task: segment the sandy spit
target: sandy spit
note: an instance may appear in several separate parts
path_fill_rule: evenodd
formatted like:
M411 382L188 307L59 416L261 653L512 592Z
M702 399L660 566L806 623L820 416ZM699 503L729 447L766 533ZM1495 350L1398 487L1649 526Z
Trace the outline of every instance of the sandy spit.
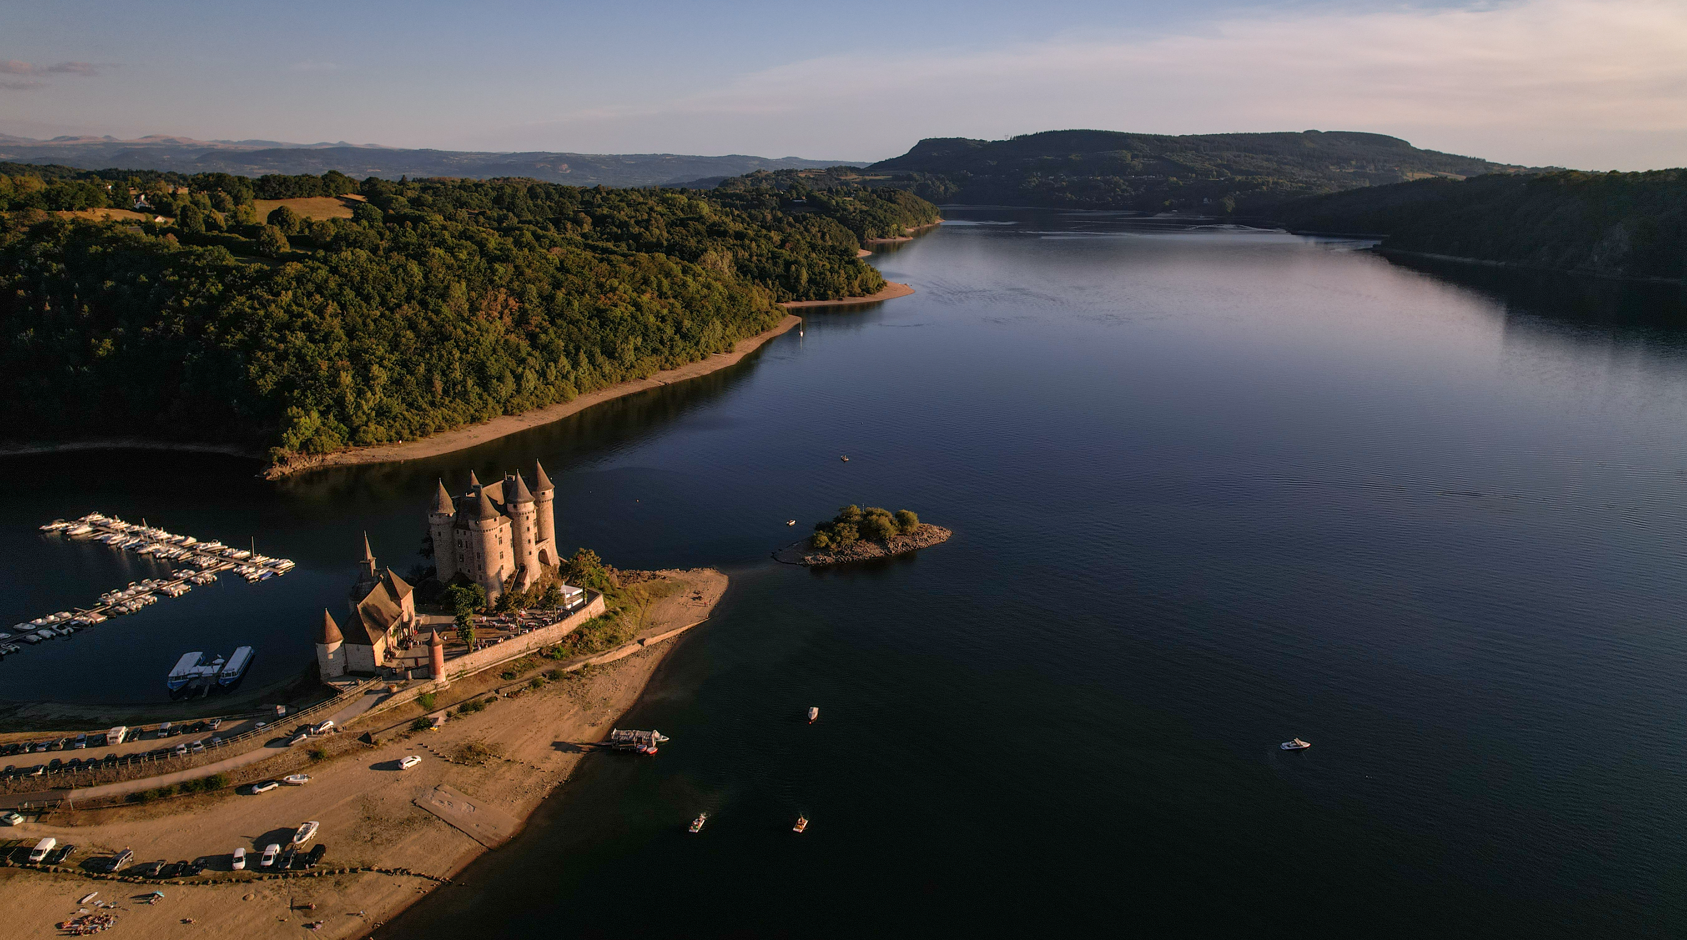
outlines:
M916 293L914 288L907 284L888 281L885 288L873 294L869 295L831 300L792 301L784 302L780 305L789 310L795 310L863 305L906 296Z

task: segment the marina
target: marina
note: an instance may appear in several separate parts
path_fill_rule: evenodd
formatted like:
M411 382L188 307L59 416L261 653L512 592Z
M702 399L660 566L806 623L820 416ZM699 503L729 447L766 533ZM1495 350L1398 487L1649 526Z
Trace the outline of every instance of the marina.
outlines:
M132 614L165 598L180 598L195 587L212 583L229 571L252 583L279 577L296 567L292 560L265 556L252 550L230 547L219 541L203 541L142 523L136 524L95 512L70 521L56 520L39 527L44 534L98 542L120 550L171 564L173 569L166 577L146 579L100 595L96 603L85 608L61 611L14 625L9 632L0 631L0 660L24 649L18 644L35 645L50 639L65 638L117 616ZM199 679L226 686L238 680L250 660L251 647L241 647L227 663L217 658L214 671L201 675L212 666L198 662L191 664L195 672L178 680L177 672L189 667L179 661L169 680L173 691Z

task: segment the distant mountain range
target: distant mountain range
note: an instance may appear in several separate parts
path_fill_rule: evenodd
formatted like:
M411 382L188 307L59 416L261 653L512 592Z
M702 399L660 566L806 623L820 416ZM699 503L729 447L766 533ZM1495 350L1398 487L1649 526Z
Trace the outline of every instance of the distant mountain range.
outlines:
M270 174L321 174L334 169L355 178L446 177L486 178L523 177L581 186L712 185L722 179L761 170L816 168L860 163L741 155L707 156L664 154L586 154L555 152L477 152L392 148L343 142L300 144L264 140L212 141L157 135L130 140L107 137L64 137L42 140L0 135L0 161L39 164L58 164L85 169L152 169L187 173L222 172L247 176Z
M1524 171L1522 167L1416 148L1404 140L1380 134L1320 131L1170 136L1091 130L1041 132L998 141L957 138L924 139L904 155L871 165L867 172L909 177L915 192L935 202L1045 206L1081 209L1179 210L1219 214L1259 212L1301 196L1436 177L1460 179L1483 174Z

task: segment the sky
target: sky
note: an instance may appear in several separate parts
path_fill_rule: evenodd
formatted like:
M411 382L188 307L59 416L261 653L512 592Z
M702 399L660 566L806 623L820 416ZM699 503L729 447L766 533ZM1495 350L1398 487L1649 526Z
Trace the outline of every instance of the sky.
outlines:
M1687 166L1687 0L1486 0L1482 2L1029 0L902 0L894 4L779 2L533 2L529 0L269 3L183 0L0 0L0 133L41 138L70 134L351 142L440 149L747 154L866 161L900 154L924 137L1000 138L1048 129L1095 128L1170 134L1317 129L1370 131L1402 137L1422 147L1524 165L1629 170Z

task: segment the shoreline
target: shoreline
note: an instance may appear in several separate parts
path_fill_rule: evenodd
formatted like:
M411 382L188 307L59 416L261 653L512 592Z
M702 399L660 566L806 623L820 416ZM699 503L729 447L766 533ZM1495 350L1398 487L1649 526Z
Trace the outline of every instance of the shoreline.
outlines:
M123 903L119 917L124 934L140 940L171 940L189 919L212 931L250 937L297 937L301 928L320 921L319 937L363 938L519 832L543 803L560 795L579 763L644 698L654 673L676 645L668 641L707 621L730 583L721 571L706 569L652 571L648 591L622 614L639 620L634 639L584 659L583 667L568 673L543 660L507 680L498 667L457 680L439 694L440 702L487 701L485 709L454 716L438 731L401 730L429 710L410 702L367 721L374 744L362 740L363 726L322 738L326 757L310 759L302 749L283 749L261 778L309 769L311 782L258 796L227 790L112 808L70 811L12 830L14 837L55 836L99 853L133 845L139 860L211 855L215 861L204 877L141 882L65 869L0 868L0 880L22 937L56 937L52 925L66 916L66 900L93 890L115 901L162 886L168 897L156 907ZM333 847L321 870L287 873L227 872L227 854L234 846L262 847L306 819L321 819L323 841ZM441 790L466 795L478 809L474 821L437 809ZM413 753L424 757L415 770L397 771L396 758ZM616 755L607 759L642 760L638 756Z
M864 239L864 244L890 244L910 241L919 233L942 225L946 220L940 218L935 221L925 225L908 227L904 229L905 235L899 236Z
M438 456L492 441L514 433L551 423L606 401L698 377L732 366L769 341L797 326L802 318L788 314L780 323L768 330L737 342L731 352L713 354L705 359L673 369L660 371L646 378L628 381L576 397L569 401L434 434L420 440L350 449L270 467L263 474L265 479L274 480L304 472L332 467L394 462Z
M788 310L800 310L857 306L875 303L912 295L916 290L908 284L897 282L886 282L886 287L873 294L832 300L791 301L783 302L779 305Z

